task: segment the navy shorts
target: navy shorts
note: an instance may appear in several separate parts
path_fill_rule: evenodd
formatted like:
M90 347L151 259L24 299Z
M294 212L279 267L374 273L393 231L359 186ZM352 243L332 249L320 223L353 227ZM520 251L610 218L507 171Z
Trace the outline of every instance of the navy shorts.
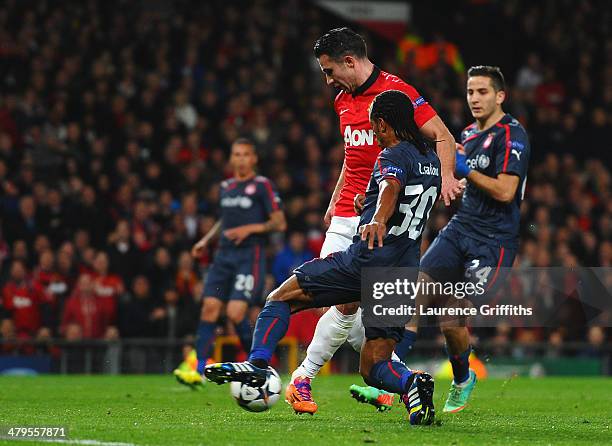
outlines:
M397 250L392 245L388 245L368 251L366 243L359 241L354 243L344 251L336 252L324 258L317 258L305 263L294 270L300 287L311 296L313 300L312 307L324 307L354 302L361 300L361 269L367 267L417 267L419 260L419 248ZM369 327L364 323L367 339L384 338L392 338L398 342L403 338L404 327Z
M425 272L435 280L441 282L450 282L469 281L481 284L486 291L486 295L490 296L494 294L497 286L503 282L504 276L508 271L507 267L511 267L517 252L516 248L505 246L500 242L493 241L487 242L469 236L452 228L446 227L435 239L421 259L421 271Z
M233 300L244 300L254 305L260 305L264 286L265 270L266 266L263 245L254 246L223 248L219 249L215 257L214 261L207 274L203 293L203 297L215 297L224 301Z

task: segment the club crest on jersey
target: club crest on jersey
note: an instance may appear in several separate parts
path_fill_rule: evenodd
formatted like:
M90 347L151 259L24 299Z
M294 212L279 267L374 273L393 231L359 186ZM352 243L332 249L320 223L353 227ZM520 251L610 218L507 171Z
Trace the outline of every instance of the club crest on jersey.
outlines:
M363 129L357 129L353 130L350 125L347 125L344 132L344 138L345 144L353 147L357 146L374 145L374 134L372 129L367 130Z
M248 195L253 195L256 191L256 185L251 183L247 185L245 189L245 193Z
M490 158L487 156L483 154L481 154L477 157L478 167L481 169L485 169L489 166L490 162Z
M471 169L477 168L477 167L481 169L485 169L489 166L490 162L490 158L487 155L481 154L476 156L476 157L472 159L468 159L466 162Z
M495 135L493 132L489 133L483 144L483 148L486 149L488 149L492 142Z

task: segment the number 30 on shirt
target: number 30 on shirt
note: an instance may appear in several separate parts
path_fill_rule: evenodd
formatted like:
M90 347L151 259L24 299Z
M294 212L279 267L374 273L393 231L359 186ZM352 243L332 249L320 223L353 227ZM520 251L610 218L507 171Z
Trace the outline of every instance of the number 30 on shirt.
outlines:
M401 225L392 226L388 234L398 236L409 230L408 235L410 239L417 240L421 234L424 228L424 222L428 219L430 212L437 197L438 193L436 186L430 186L425 192L422 184L405 186L404 193L405 197L416 197L408 203L401 203L399 206L399 212L405 214Z

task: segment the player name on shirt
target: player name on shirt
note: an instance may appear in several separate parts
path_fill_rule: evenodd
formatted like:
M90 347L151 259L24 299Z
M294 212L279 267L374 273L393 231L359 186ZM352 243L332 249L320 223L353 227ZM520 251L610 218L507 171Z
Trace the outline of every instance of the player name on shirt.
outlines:
M418 165L419 173L424 175L439 176L439 168L431 164L423 165L419 162Z

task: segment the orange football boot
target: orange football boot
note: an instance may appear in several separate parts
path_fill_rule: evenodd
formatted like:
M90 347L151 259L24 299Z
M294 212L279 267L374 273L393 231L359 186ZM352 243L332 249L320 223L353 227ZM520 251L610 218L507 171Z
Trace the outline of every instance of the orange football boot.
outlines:
M297 377L286 387L285 394L286 402L291 405L295 412L300 415L306 413L313 415L317 412L318 407L312 398L310 378L304 377Z

